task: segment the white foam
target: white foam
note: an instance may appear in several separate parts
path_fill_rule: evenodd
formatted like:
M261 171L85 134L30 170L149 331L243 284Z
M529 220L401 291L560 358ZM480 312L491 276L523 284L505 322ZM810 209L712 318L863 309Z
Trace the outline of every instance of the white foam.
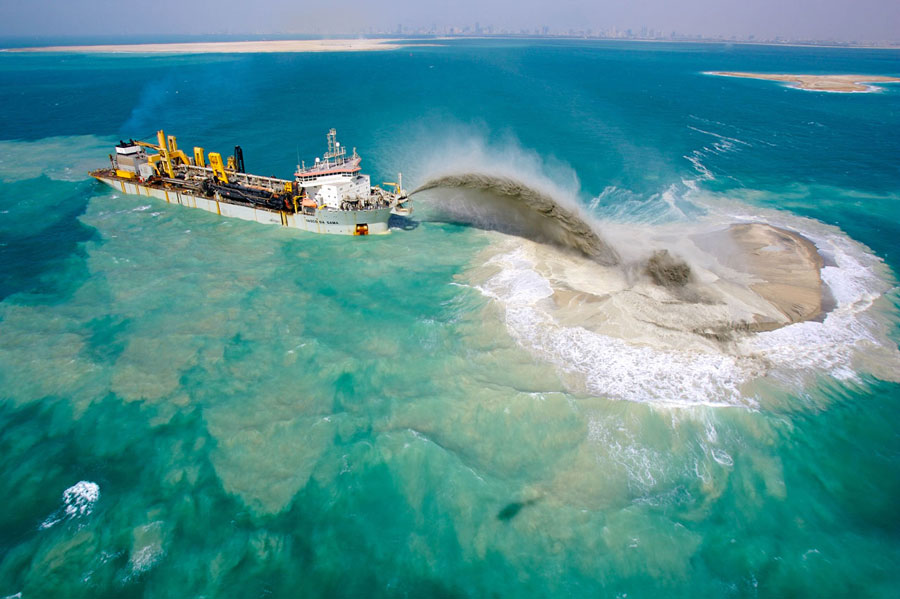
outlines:
M841 380L859 378L854 364L864 352L877 352L886 362L895 364L900 370L900 353L884 334L886 324L873 317L871 309L876 301L891 289L892 284L885 277L885 270L880 259L836 229L811 220L780 213L771 217L778 225L798 230L814 242L821 253L831 256L834 264L821 268L821 277L834 299L835 307L821 322L807 321L750 337L743 344L743 351L760 353L775 364L773 371L787 379L810 372L820 372Z
M493 258L487 263L502 265L501 271L487 282L483 290L487 294L498 299L502 298L506 303L514 305L528 305L552 296L553 290L549 282L532 269L533 263L527 258L523 250L519 249L507 254Z
M704 351L702 347L665 346L605 335L577 326L564 326L553 319L551 302L546 301L554 292L551 282L538 272L529 254L521 248L494 256L489 262L501 270L477 288L503 306L507 330L524 347L557 366L561 371L578 374L589 392L600 396L665 405L757 406L757 398L743 391L747 383L766 375L794 386L801 385L811 376L824 374L842 380L857 378L859 357L877 355L883 372L900 372L900 353L886 336L884 317L872 316L873 303L891 288L882 261L834 227L785 213L728 206L724 214L720 208L710 207L709 222L762 221L801 232L834 262L821 270L836 305L821 322L809 321L746 337L731 347ZM731 456L716 454L711 457L727 466Z
M733 466L733 457L724 450L720 448L711 448L710 453L715 461L721 465L730 467Z
M704 154L698 150L694 150L691 154L682 156L692 164L700 176L700 180L714 180L715 178L711 171L700 161Z
M99 498L99 485L89 481L80 481L64 491L63 498L65 505L65 512L70 517L78 517L89 515L92 511L94 505Z
M66 519L77 519L90 515L100 495L99 485L90 481L80 481L64 491L62 497L63 503L62 507L52 514L40 525L40 529L46 529Z
M821 371L841 380L857 378L853 365L856 352L869 346L881 346L882 342L865 314L880 294L871 292L881 281L850 255L837 253L835 257L838 267L826 267L822 269L822 278L832 292L836 306L821 322L807 321L751 337L744 341L743 346L746 352L760 352L775 363L783 375L790 376L788 369L795 371Z
M749 375L751 366L742 364L738 357L695 351L663 350L629 343L621 339L589 331L581 327L566 327L558 325L546 311L540 308L540 302L554 293L550 283L533 269L534 265L520 248L494 257L489 261L502 269L478 288L482 293L501 302L504 307L507 328L520 343L551 361L564 370L583 374L588 390L599 395L621 399L681 405L709 404L722 405L749 402L741 397L738 387Z
M676 186L672 185L660 194L660 197L671 212L674 213L683 218L687 216L682 208L677 205Z
M154 567L165 553L164 548L166 533L164 522L156 521L145 525L137 527L133 530L133 540L131 554L129 560L131 570L126 580L130 579L147 571Z
M655 450L637 442L636 437L619 422L601 418L592 418L588 425L588 439L603 447L604 459L608 459L624 469L630 487L638 494L646 493L668 474L666 460Z
M149 570L158 560L162 553L159 547L155 545L148 545L140 548L132 554L130 561L133 573L139 573Z
M615 186L608 186L597 196L592 199L588 206L589 212L606 221L617 221L632 224L636 223L657 224L684 220L688 217L683 207L679 205L678 186L673 184L662 192L649 197L645 197L626 189L622 189ZM684 186L697 185L692 181L684 181ZM662 199L663 205L658 201Z
M740 139L719 134L692 126L688 126L688 128L697 132L705 134L713 137L723 144L723 148L732 149L738 144L749 147L753 147L751 143L744 141Z

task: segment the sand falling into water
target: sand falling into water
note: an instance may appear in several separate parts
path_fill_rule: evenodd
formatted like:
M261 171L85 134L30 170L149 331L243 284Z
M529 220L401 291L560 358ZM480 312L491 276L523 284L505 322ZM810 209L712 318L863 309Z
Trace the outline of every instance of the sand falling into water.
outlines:
M619 253L599 233L599 225L573 203L566 208L550 194L509 177L475 173L462 173L435 177L418 187L412 194L435 189L461 189L467 192L459 196L439 198L437 210L446 216L480 227L512 234L557 247L587 258L603 267L616 267L630 272L633 282L636 274L643 275L651 282L667 291L671 301L699 304L728 304L727 297L736 295L736 291L727 291L708 278L695 275L690 264L667 249L657 249L635 264L622 261ZM718 256L721 265L748 275L753 280L732 275L731 282L742 287L743 296L755 295L771 305L772 310L759 305L750 317L736 309L733 317L717 327L753 330L769 329L817 317L822 310L822 282L819 273L823 263L813 243L798 233L762 223L739 223L717 230L694 234L693 239L698 249ZM702 330L706 325L698 320L694 330Z
M624 234L609 223L598 224L576 206L515 179L478 173L461 173L431 178L414 193L435 190L429 205L437 220L461 222L503 234L474 262L467 281L501 306L508 330L525 348L569 374L574 388L605 396L658 403L691 404L755 405L750 382L780 372L787 380L796 376L796 371L845 373L861 354L868 354L870 368L890 380L900 358L879 327L867 331L857 326L869 303L859 303L860 297L835 299L832 286L840 292L861 265L858 250L842 252L843 263L827 267L816 243L790 225L810 226L802 219L787 223L709 221L682 225L676 234L664 227L630 226ZM833 257L847 239L830 231L817 240ZM603 239L601 228L638 250ZM784 344L797 343L795 356L783 355Z
M462 222L515 234L572 249L602 264L613 265L619 262L618 255L585 220L577 205L563 206L549 194L511 178L480 173L463 173L440 176L430 179L410 195L433 189L466 189L479 196L467 195L463 201L445 199L439 208Z

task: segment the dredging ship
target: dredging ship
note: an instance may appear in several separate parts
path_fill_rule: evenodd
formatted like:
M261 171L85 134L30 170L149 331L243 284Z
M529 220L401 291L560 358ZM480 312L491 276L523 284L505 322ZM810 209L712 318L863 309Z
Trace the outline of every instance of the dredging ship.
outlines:
M384 234L388 232L390 214L408 215L411 211L411 202L402 188L402 175L395 182L382 183L390 189L372 185L368 174L361 174L360 157L354 148L350 156L336 138L336 129L331 129L327 135L328 150L309 167L303 162L297 166L293 181L245 173L243 153L240 146L235 146L234 153L224 161L220 153L210 151L207 165L204 147L194 147L192 158L178 148L176 137L157 131L157 144L133 140L120 142L110 156L111 167L92 171L89 175L123 193L151 197L229 217L322 233L352 235Z

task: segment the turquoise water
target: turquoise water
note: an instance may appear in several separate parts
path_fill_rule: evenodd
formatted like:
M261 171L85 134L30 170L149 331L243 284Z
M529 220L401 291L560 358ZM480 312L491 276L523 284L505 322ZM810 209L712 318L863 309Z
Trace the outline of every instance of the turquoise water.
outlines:
M900 272L900 86L868 94L815 94L768 82L705 76L713 70L900 75L897 51L692 45L469 41L375 53L170 56L0 55L0 469L6 488L0 513L0 597L145 597L820 596L889 597L898 589L900 458L896 272ZM391 180L400 169L409 188L444 170L481 167L541 185L582 204L623 252L643 239L733 219L763 220L802 231L827 255L825 276L838 307L822 321L785 328L753 341L754 363L729 353L652 350L533 320L528 297L537 273L516 261L519 240L435 218L438 196L418 196L414 221L382 238L352 239L284 231L116 193L87 179L86 170L105 164L113 142L165 129L181 142L227 153L240 143L250 171L288 177L297 159L320 155L329 126L360 152L374 181Z

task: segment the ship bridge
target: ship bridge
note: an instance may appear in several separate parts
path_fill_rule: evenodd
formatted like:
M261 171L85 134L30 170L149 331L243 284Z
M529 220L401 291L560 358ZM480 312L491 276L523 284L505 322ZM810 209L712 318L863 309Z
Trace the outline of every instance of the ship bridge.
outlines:
M317 157L312 167L307 167L303 161L298 165L294 178L301 183L335 183L343 179L353 179L361 170L361 159L354 148L350 157L346 157L346 149L336 139L336 129L332 128L327 134L328 150L321 159Z

